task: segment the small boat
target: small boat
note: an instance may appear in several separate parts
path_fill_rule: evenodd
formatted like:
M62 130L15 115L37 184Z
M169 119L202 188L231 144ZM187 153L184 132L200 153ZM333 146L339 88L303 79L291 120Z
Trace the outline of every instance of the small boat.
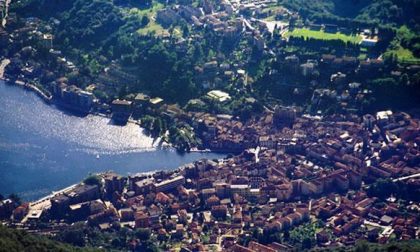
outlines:
M96 159L99 159L100 157L98 153L96 156Z

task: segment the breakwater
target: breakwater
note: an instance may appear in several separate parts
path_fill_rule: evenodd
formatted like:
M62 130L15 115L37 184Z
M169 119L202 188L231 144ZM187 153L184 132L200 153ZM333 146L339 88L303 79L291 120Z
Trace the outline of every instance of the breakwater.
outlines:
M23 81L18 80L14 82L14 84L25 89L33 92L45 102L49 104L50 103L52 102L52 98L53 98L51 94L49 94L49 92L41 90L40 88L33 84L23 82ZM6 82L9 83L11 82Z

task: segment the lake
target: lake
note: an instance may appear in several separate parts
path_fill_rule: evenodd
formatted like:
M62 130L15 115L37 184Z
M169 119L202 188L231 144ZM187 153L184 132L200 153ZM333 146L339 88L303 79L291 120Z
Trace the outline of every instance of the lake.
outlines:
M18 87L7 85L0 80L0 193L6 196L11 193L16 193L26 200L32 200L47 195L53 190L57 190L78 182L91 173L111 170L122 175L132 174L150 171L174 169L184 164L203 158L213 159L223 157L223 155L212 153L194 153L180 154L171 149L159 149L153 139L145 135L143 131L138 125L130 124L122 127L110 124L108 118L91 115L81 117L73 115L46 104L33 93Z

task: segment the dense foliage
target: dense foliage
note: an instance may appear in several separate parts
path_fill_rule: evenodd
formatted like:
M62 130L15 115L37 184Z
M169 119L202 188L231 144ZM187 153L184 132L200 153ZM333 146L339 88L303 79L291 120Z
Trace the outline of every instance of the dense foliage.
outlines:
M393 251L408 252L415 251L419 251L420 247L420 241L416 240L413 240L409 241L392 242L388 244L383 245L375 243L361 242L351 249L350 250L350 251L359 252L369 252L373 251L378 252ZM337 249L334 251L342 251L341 249Z
M72 247L72 246L55 241L49 239L42 236L38 236L29 234L23 231L16 230L7 228L0 225L0 251L7 251L11 252L14 251L63 251L61 252L70 251L96 251L93 249Z
M115 7L111 1L96 0L92 1L87 1L79 0L74 2L72 7L68 12L63 13L60 24L58 28L59 31L57 35L58 43L63 42L65 46L67 44L74 45L78 44L79 48L93 49L99 46L101 42L111 34L117 31L120 25L122 25L122 17L119 13L119 9Z
M393 26L406 24L418 30L420 6L420 2L416 0L338 0L315 0L311 1L299 0L281 0L280 3L292 9L300 12L300 14L310 19L322 22L350 22L353 20L357 22L368 23L374 23L384 25L393 25Z

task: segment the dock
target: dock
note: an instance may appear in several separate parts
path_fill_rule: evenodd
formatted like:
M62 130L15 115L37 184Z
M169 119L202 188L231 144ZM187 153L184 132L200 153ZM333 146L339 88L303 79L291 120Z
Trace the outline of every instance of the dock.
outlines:
M52 99L52 95L49 95L44 92L41 90L36 86L32 84L26 83L24 87L26 89L33 91L46 102L49 103L51 103Z
M24 82L25 81L20 80L17 80L13 83L16 85L23 88L34 92L45 102L49 104L51 103L53 98L51 94L47 94L36 86L36 85Z

